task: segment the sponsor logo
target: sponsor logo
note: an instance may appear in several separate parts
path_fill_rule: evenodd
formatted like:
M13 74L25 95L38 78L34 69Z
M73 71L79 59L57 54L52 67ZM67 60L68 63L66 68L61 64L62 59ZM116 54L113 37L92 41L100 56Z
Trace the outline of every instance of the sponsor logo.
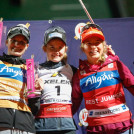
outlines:
M109 63L111 64L108 64L108 68L113 68L113 66L114 68L113 63Z
M121 92L119 92L119 93L107 96L105 96L93 99L89 100L86 100L86 104L88 105L92 104L96 104L108 101L111 101L122 97L123 96Z
M20 76L24 75L23 74L22 71L14 69L16 70L13 69L15 68L11 68L6 66L5 66L1 68L0 69L0 73L3 73L1 72L6 73L4 72L9 73L13 73L14 75L10 77L15 77L19 75Z
M113 73L109 74L106 74L105 72L100 76L99 77L93 76L89 77L86 81L85 87L86 85L87 87L89 83L92 84L98 83L99 84L95 87L97 88L101 85L103 81L108 80L114 79Z
M71 103L71 101L69 100L57 99L49 99L47 100L41 100L41 103Z
M69 80L58 80L52 79L54 80L46 80L45 79L44 84L69 84L70 85L71 84Z
M125 104L121 104L119 105L115 105L117 106L110 107L106 109L101 109L89 110L88 113L89 113L88 116L91 117L102 117L109 116L117 114L122 113L129 110L127 106Z
M62 74L60 72L62 71L57 72L53 73L54 74L50 77L56 77L57 76L62 77Z

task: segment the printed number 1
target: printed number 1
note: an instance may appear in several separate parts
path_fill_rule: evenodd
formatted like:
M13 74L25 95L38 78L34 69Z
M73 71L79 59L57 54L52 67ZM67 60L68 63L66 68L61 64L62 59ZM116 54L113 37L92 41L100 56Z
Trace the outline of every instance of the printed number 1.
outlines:
M55 88L57 88L57 96L61 95L60 94L60 86L56 86Z

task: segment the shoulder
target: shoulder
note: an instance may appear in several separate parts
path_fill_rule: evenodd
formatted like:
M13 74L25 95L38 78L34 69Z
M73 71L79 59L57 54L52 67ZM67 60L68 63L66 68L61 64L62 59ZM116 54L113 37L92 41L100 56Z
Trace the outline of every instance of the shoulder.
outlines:
M1 56L0 54L0 60L3 61L4 60L4 56Z
M44 63L40 63L39 66L40 67L46 66L45 65L45 61Z
M72 65L69 66L72 68L73 73L74 75L77 71L77 68Z
M46 64L45 62L40 64L39 63L38 69L41 70L45 68Z

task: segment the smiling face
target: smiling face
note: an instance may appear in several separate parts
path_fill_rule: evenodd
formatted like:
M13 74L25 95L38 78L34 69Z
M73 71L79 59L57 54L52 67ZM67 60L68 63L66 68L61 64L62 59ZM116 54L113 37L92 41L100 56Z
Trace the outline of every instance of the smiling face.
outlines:
M81 47L84 53L86 54L88 62L91 64L98 64L101 57L104 51L104 47L103 42L100 38L93 36L95 37L92 37L87 41L83 43Z
M55 39L51 39L48 43L48 44L43 46L44 51L47 53L47 58L48 60L53 62L57 62L61 61L64 57L65 53L66 55L67 49L66 45L61 39L57 38L53 38Z
M8 55L12 55L21 57L24 53L28 47L29 45L27 42L26 38L22 35L17 35L12 38L7 40L6 41L6 45L8 49Z

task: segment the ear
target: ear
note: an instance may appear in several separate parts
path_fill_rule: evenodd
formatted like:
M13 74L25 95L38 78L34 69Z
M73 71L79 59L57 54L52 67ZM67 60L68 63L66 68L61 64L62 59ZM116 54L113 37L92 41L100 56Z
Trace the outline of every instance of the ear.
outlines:
M68 48L66 45L65 52L67 52Z
M26 51L28 49L29 45L30 44L26 44L25 49Z
M42 48L45 53L46 51L46 45L43 45Z
M83 47L82 46L81 49L83 53L84 51Z
M83 42L80 46L80 47L83 53L84 51L84 45Z
M8 40L6 40L5 44L7 47L8 43Z

